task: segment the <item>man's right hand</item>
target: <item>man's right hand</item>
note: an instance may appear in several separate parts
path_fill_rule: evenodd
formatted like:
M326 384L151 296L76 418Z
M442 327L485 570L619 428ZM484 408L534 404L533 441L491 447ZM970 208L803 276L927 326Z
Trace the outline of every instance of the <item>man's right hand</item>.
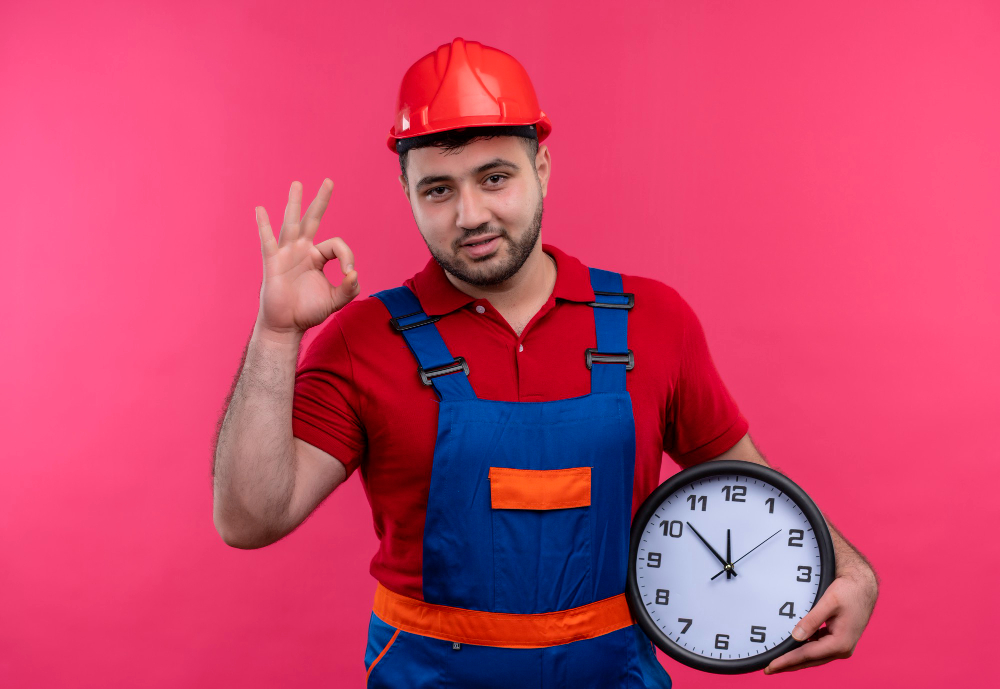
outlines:
M313 240L332 193L333 182L325 178L316 196L300 220L302 192L302 184L296 180L292 182L279 236L276 242L265 208L261 206L255 209L263 259L263 277L256 328L281 337L297 337L310 328L321 323L359 294L360 290L352 252L342 238L334 237L314 246ZM323 272L324 264L334 258L338 259L344 276L339 285L334 286Z

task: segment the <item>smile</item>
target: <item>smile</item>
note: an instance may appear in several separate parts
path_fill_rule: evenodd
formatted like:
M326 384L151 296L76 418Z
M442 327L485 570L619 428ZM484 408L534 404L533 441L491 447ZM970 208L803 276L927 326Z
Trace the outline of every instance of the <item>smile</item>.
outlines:
M482 257L490 253L498 247L501 236L495 236L491 238L473 243L462 244L462 247L468 254L475 258Z

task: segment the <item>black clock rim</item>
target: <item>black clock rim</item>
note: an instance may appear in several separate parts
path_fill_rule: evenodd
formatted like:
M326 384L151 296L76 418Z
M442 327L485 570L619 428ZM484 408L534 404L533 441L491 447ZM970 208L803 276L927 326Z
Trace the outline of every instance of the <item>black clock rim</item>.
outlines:
M810 609L815 605L833 580L836 567L833 541L822 513L806 492L789 478L774 469L752 462L740 460L713 460L680 471L658 486L642 503L636 513L631 528L626 598L635 621L655 645L675 660L695 669L720 674L740 674L763 669L774 659L803 644L790 636L776 647L749 658L732 660L714 659L694 653L680 646L661 631L646 610L639 593L636 578L636 557L644 528L663 499L689 483L711 476L735 474L765 481L790 497L802 511L813 528L819 546L822 568L818 589Z

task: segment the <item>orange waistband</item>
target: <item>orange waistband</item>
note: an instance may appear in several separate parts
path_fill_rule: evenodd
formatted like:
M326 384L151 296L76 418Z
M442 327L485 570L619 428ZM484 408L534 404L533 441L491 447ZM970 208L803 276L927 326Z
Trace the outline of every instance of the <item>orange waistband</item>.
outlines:
M532 614L497 613L460 608L429 603L395 593L378 583L374 597L373 612L386 623L404 631L434 638L455 642L511 648L538 648L564 644L579 640L597 637L634 624L624 593L575 608L560 611Z

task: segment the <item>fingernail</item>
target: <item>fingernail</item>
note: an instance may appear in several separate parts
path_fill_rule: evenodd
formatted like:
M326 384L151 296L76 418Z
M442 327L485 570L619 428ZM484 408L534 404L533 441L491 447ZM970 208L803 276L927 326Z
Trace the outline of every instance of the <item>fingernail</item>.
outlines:
M348 273L349 272L354 269L354 265L353 263L345 266L345 267Z
M795 640L800 641L804 640L806 637L804 630L800 626L796 626L792 631L792 635Z

